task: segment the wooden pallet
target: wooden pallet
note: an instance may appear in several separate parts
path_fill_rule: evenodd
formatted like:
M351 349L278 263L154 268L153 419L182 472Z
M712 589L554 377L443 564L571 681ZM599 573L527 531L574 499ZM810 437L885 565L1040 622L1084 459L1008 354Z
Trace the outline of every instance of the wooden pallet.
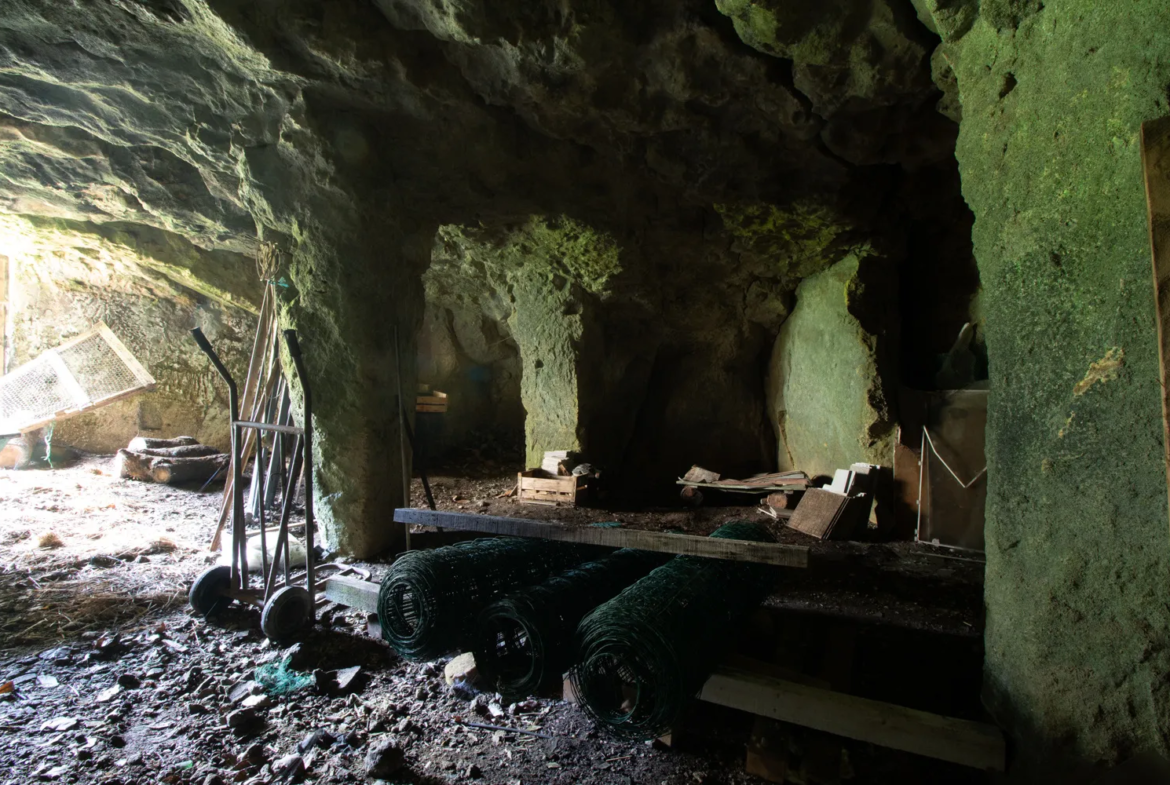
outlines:
M518 473L518 500L523 503L549 503L575 506L588 487L588 478L584 476L553 476L540 469L531 469Z

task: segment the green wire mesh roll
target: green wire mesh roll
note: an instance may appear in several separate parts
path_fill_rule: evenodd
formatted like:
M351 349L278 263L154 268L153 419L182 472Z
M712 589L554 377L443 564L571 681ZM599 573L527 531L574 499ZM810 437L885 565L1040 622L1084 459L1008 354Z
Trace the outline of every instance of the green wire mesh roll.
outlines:
M574 634L582 617L597 606L672 558L669 554L623 549L601 559L570 568L540 585L520 590L492 603L479 614L472 648L478 668L490 687L509 701L514 701L558 684L573 659Z
M774 581L775 571L763 565L681 555L654 571L584 617L577 630L578 663L571 672L572 683L585 711L597 722L630 739L653 739L669 731L690 698L697 694L734 637L740 622L766 597ZM774 541L764 526L745 521L726 524L710 536L721 538L760 541Z
M378 599L378 614L384 639L404 658L419 661L434 659L464 646L470 638L476 616L483 608L504 593L536 584L569 567L598 556L605 551L594 547L522 538L489 538L468 541L432 550L411 551L399 558L382 581Z

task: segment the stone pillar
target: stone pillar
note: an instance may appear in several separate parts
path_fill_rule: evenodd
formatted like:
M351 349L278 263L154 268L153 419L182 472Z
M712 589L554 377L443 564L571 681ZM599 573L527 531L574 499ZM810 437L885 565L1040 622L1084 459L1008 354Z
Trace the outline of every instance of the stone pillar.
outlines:
M962 119L958 150L964 195L975 213L974 246L984 290L991 382L986 445L988 466L985 701L1016 738L1018 781L1079 782L1096 778L1092 768L1147 749L1165 753L1170 732L1170 550L1150 253L1139 144L1140 123L1167 114L1166 87L1170 82L1170 39L1165 35L1166 3L1107 3L1079 0L1044 3L985 2L971 31L944 32L960 90Z
M856 314L866 307L860 300L884 296L861 284L863 266L881 265L880 261L854 253L802 282L796 292L796 307L782 326L773 349L767 381L768 411L777 439L779 469L801 469L811 476L828 475L859 461L889 467L892 463L893 416L880 372L881 328L866 328Z
M394 335L397 327L398 353L403 365L401 387L408 419L413 420L416 385L416 335L424 308L420 275L428 263L434 227L407 226L385 221L355 223L327 210L300 225L299 241L293 247L289 272L296 294L282 303L281 324L297 328L312 386L315 428L316 510L322 534L331 547L361 558L378 556L403 545L401 528L392 522L392 509L402 505L403 495Z
M617 312L616 307L577 287L538 276L520 277L514 288L515 310L510 322L523 364L521 391L525 409L526 463L529 467L539 466L545 450L578 450L599 468L617 469L631 436L638 409L645 395L658 335L637 316Z
M579 424L580 394L578 374L583 333L582 304L571 292L572 287L562 279L560 289L546 277L524 276L518 280L513 291L515 310L509 324L520 351L522 364L521 395L526 414L525 423L526 466L539 466L544 452L552 450L582 450L583 436Z

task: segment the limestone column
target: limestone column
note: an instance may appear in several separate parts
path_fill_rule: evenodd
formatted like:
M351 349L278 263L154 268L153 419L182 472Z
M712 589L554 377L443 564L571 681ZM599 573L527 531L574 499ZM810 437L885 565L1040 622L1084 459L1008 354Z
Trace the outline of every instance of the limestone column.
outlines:
M312 386L314 409L316 511L321 533L330 547L361 558L378 556L403 546L401 528L392 522L392 510L403 504L403 475L400 457L399 404L394 338L397 329L398 355L402 360L401 388L408 419L414 419L416 333L422 317L423 295L420 277L428 262L434 228L385 221L342 220L335 211L323 211L300 225L301 231L292 249L289 276L295 292L282 302L280 326L297 328Z

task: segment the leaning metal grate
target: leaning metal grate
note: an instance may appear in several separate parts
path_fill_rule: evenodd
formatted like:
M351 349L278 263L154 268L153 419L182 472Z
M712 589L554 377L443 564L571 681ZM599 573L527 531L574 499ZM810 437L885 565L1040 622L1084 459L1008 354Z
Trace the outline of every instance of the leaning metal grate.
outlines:
M42 426L59 418L76 415L153 386L155 381L105 324L99 324L91 331L47 352L0 378L0 433L10 434Z
M66 411L75 405L74 398L62 383L57 370L44 354L0 378L0 432L11 434L20 431L22 423L37 423L54 419L58 412Z
M134 372L122 359L110 344L98 333L68 347L57 350L67 368L91 400L95 402L140 386L140 382Z

